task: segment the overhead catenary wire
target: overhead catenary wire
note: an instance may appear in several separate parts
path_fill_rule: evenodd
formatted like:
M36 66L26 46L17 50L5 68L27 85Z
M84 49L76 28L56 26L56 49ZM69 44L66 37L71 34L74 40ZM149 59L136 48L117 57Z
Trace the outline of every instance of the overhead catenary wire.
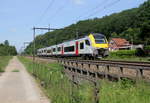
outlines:
M50 1L47 7L40 17L39 20L39 24L43 19L44 17L47 12L52 6L54 4L55 0L50 0Z
M110 0L105 0L101 1L100 3L97 3L99 4L94 7L81 14L82 15L78 16L76 20L81 19L79 18L83 17L83 15L85 15L89 13L89 11L93 11L101 7L100 5L108 2Z
M65 8L66 4L66 0L65 1L56 11L49 19L52 21L55 17L57 15Z
M99 9L87 16L84 18L88 18L95 15L100 12L116 4L122 0L116 0L112 2L100 9Z
M98 13L99 12L100 12L106 9L107 8L112 6L122 0L116 0L112 2L107 5L103 6L103 8L99 9L100 6L101 8L100 4L103 4L107 2L108 1L110 0L104 0L102 1L97 5L91 9L90 10L92 11L97 10L86 17L88 18ZM55 0L51 0L48 6L43 13L43 15L41 15L40 20L41 22L44 16L47 12L52 6ZM60 7L59 7L53 15L54 16L51 16L50 20L54 19L55 18L55 14L56 16L59 12L63 11L61 10L65 8L65 3ZM77 17L79 18L83 17L81 16ZM87 13L86 11L86 15L89 11L89 9ZM83 14L83 16L84 16L84 15Z

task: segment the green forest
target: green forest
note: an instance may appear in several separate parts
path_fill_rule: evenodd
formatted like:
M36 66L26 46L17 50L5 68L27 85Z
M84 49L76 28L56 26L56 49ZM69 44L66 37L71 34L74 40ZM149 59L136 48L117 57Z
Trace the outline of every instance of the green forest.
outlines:
M67 27L63 28L59 30L55 30L51 32L48 32L43 35L39 35L37 36L35 41L36 45L36 49L48 46L55 44L60 43L63 41L71 39L76 38L76 32L78 31L79 36L87 35L88 34L93 32L94 33L101 33L107 36L108 40L109 39L113 37L120 37L125 38L134 44L142 44L149 45L150 43L150 0L148 0L137 8L135 8L123 11L119 13L115 13L108 16L105 16L101 18L97 18L80 21ZM25 50L26 53L31 54L32 52L32 44L34 43L30 43L30 44Z
M12 56L17 55L17 52L15 46L11 46L9 45L9 41L7 40L5 40L4 43L0 43L0 56Z

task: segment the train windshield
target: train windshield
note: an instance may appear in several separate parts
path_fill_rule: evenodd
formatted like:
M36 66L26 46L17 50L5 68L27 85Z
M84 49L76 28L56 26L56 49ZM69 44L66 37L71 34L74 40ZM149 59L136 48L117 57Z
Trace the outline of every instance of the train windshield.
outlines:
M96 44L102 44L106 43L105 36L101 35L94 35L95 40Z

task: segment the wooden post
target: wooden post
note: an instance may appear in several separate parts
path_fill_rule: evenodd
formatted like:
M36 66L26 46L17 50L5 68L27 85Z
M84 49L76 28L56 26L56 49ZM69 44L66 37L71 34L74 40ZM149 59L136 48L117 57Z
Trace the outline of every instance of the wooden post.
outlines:
M78 63L76 61L76 67L78 67Z
M73 62L71 62L71 66L73 66Z
M99 65L96 65L98 71L99 68Z
M96 71L95 76L96 80L98 77L98 73Z
M136 80L139 80L143 78L143 70L141 69L137 69L136 72L137 70L136 75Z
M120 82L122 75L123 77L123 67L119 67L119 72L118 79Z
M99 103L99 89L98 84L95 80L94 85L94 103Z
M83 66L84 66L82 62L81 66L82 64L82 68L83 70Z
M72 84L71 95L71 99L72 97L71 103L75 102L74 101L74 78L75 80L74 75L72 75Z
M90 73L87 69L87 76L90 76Z
M105 73L105 78L108 79L109 67L110 66L106 66Z

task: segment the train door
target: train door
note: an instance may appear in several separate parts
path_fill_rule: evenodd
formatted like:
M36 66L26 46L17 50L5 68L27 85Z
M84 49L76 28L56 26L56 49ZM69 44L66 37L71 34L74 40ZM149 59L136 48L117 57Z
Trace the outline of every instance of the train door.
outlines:
M64 53L64 48L62 44L61 51L62 56Z
M85 50L84 51L85 46L84 41L80 41L79 44L79 52L80 54L84 54Z
M78 45L78 41L76 41L75 45L77 46L75 46L76 48L75 52L77 56L79 53Z
M91 54L92 52L92 47L90 42L87 38L85 41L85 50L86 54Z

